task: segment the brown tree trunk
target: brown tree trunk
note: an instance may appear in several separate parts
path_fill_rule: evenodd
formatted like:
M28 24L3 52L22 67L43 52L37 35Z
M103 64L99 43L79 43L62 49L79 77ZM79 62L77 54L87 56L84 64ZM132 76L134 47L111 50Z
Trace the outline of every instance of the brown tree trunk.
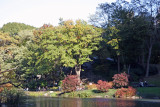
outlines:
M149 68L151 55L152 49L153 44L151 38L150 40L150 44L148 52L148 56L147 60L146 71L145 77L148 77L149 75Z
M117 62L118 64L117 63L118 69L118 73L120 73L120 56L118 54L117 58Z
M80 80L81 67L81 65L79 64L75 66L75 70L76 74L77 75L79 80Z
M144 58L145 58L144 52L143 51L142 58L142 63L141 61L143 68L145 68Z
M1 62L0 64L0 72L1 70Z

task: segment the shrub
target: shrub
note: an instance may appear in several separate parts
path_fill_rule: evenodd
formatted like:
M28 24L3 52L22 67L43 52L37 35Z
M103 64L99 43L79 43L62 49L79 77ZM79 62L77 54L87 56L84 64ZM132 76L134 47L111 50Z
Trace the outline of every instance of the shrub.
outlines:
M73 92L72 92L68 94L68 97L78 97L77 93Z
M1 85L0 88L0 94L4 89L5 88L9 89L8 90L12 88L13 87L12 84L8 83L7 84Z
M87 98L91 97L91 94L87 93L78 93L78 97L81 98Z
M112 89L113 87L113 82L108 82L108 83L111 87Z
M97 89L97 85L96 84L92 84L90 85L86 85L86 88L90 90L91 89Z
M70 92L68 96L71 97L83 98L87 98L91 97L91 94L83 92L81 93L71 92L71 94Z
M0 103L16 104L17 104L22 100L21 96L22 98L24 94L24 92L13 88L11 89L4 88L4 89L0 94Z
M118 98L122 98L131 97L136 95L136 89L134 89L134 88L129 86L128 88L122 88L117 90L115 94L115 97Z
M62 90L65 92L71 92L76 90L79 85L80 87L80 82L77 75L68 75L62 82Z
M107 92L108 90L108 89L112 88L112 87L109 83L105 81L99 80L97 85L97 89L102 92Z
M128 78L129 77L125 72L120 74L116 74L111 78L115 79L113 81L114 86L119 87L123 87L128 86L128 81L129 83Z

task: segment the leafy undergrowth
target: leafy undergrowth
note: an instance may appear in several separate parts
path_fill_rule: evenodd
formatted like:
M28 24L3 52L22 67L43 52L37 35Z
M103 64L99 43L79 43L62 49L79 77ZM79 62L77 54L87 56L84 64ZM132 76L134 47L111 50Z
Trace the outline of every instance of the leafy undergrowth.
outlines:
M160 99L160 87L139 87L138 89L137 87L138 94L143 97L146 98L152 98L159 97Z

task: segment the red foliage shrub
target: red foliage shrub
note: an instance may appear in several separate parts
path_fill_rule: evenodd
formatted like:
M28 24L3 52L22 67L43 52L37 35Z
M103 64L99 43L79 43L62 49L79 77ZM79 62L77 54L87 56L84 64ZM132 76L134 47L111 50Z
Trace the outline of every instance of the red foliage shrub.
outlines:
M134 89L134 88L129 86L128 88L122 88L117 90L115 94L115 97L119 98L123 98L135 96L136 94L136 89Z
M130 86L128 87L127 96L130 97L131 97L136 95L136 89Z
M111 78L115 79L113 81L114 86L119 87L129 86L128 85L128 81L129 83L128 78L128 76L125 72L120 74L116 74Z
M1 85L0 88L0 93L5 89L3 88L7 88L9 90L13 87L12 84L8 83L7 84Z
M76 90L79 85L80 87L80 82L77 75L68 75L62 82L62 90L65 92L71 92Z
M108 90L108 89L112 88L111 84L110 83L105 81L99 80L97 85L97 89L101 91L102 92L107 92Z

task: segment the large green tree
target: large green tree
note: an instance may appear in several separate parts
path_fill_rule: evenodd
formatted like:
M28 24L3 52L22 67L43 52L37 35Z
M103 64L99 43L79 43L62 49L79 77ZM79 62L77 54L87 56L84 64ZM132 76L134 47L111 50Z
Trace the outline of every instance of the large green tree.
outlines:
M37 42L40 46L43 53L40 57L37 63L38 64L39 64L43 61L46 61L50 69L51 67L52 71L57 65L60 66L76 68L75 69L76 74L80 77L81 70L81 65L86 62L91 61L91 60L89 57L89 55L91 55L93 50L97 50L98 48L99 43L101 40L101 29L95 27L86 23L86 22L81 20L77 20L75 24L72 20L67 20L69 21L63 21L63 24L60 25L56 27L49 27L49 26L45 29L41 29L40 31L35 33L36 34L38 39L36 40Z

